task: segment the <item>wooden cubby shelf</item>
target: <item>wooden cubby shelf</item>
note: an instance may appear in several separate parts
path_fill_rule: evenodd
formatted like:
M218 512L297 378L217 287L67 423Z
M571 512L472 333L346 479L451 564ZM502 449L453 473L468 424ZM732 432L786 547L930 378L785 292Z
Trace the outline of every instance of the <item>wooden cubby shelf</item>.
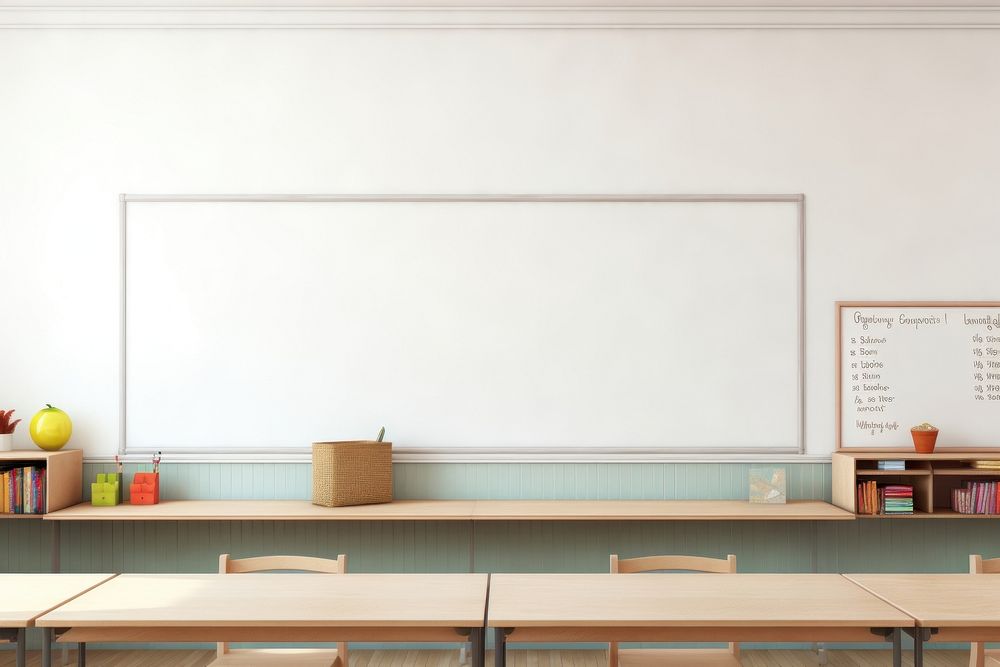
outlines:
M17 450L0 452L0 467L7 467L11 464L46 468L45 491L45 512L57 511L80 503L82 499L83 456L82 450L64 450L51 452L36 450ZM0 512L0 519L42 519L44 514L17 514Z
M951 493L953 489L963 487L967 481L998 481L1000 470L971 468L971 460L1000 460L1000 450L973 449L969 450L949 450L931 454L919 454L907 449L878 451L838 451L832 455L832 492L834 504L865 519L983 519L1000 518L997 514L962 514L951 510ZM879 484L903 484L913 486L914 514L874 515L857 513L857 485L859 481L874 480ZM877 470L879 460L904 460L906 470Z

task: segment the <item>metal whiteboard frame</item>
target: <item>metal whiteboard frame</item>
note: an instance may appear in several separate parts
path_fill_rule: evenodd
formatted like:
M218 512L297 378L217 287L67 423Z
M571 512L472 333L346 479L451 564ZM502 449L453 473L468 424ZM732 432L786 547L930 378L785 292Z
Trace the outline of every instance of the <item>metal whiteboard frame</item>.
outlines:
M154 450L128 449L126 438L127 412L126 386L127 354L127 207L129 203L242 203L255 202L278 203L790 203L796 206L797 287L796 310L798 344L797 355L797 409L796 446L759 448L647 448L643 447L515 448L482 447L394 448L393 459L398 462L571 462L741 461L805 459L805 326L804 309L805 287L805 194L659 194L637 195L595 194L451 194L401 195L378 194L334 195L306 194L292 195L270 194L242 195L232 194L119 194L120 256L120 415L118 452L120 456L138 460L148 458ZM243 461L247 462L308 461L311 455L308 448L176 448L167 451L173 462Z

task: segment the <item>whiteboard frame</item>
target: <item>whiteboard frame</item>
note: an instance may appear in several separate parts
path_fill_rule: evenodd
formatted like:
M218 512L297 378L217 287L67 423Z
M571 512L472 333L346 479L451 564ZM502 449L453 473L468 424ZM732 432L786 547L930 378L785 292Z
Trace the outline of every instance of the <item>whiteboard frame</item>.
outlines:
M804 194L535 194L258 194L123 194L119 194L120 261L120 303L119 456L145 461L154 451L127 447L126 431L127 419L126 379L127 373L127 224L129 203L490 203L788 203L796 206L796 258L797 388L796 445L792 447L745 448L647 448L643 447L515 448L394 448L394 462L616 462L772 460L805 456L805 321L804 317L805 277L805 198ZM174 462L242 461L309 461L311 456L309 448L174 448L167 453Z
M910 447L887 448L883 447L844 446L842 436L842 411L843 407L842 392L843 385L842 368L843 342L842 312L844 308L948 308L963 307L1000 308L1000 301L836 301L835 306L835 348L835 386L836 452L849 452L912 451ZM951 452L986 450L995 450L995 447L941 447Z

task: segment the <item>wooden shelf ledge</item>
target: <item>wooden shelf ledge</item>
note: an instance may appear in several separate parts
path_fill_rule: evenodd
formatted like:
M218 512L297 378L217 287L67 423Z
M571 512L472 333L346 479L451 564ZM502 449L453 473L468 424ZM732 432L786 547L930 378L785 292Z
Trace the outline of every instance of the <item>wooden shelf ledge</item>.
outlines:
M320 521L335 520L378 521L384 520L429 521L509 521L532 520L546 521L731 520L854 520L854 514L822 501L792 501L783 505L764 505L735 500L400 500L385 504L334 508L320 507L303 500L175 500L153 505L122 505L111 507L98 507L85 503L44 515L45 520L66 521L130 521L279 520Z

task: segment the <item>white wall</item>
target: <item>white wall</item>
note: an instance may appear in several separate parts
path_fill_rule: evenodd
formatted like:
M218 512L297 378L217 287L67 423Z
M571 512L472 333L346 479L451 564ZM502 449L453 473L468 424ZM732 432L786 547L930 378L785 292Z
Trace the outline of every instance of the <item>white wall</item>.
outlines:
M45 401L65 408L76 420L75 444L93 455L114 453L118 437L119 322L117 193L286 193L697 193L804 192L807 197L807 450L810 455L828 455L834 443L834 299L996 299L1000 162L1000 41L995 30L6 30L0 30L0 402L28 416ZM16 444L29 445L24 428Z

